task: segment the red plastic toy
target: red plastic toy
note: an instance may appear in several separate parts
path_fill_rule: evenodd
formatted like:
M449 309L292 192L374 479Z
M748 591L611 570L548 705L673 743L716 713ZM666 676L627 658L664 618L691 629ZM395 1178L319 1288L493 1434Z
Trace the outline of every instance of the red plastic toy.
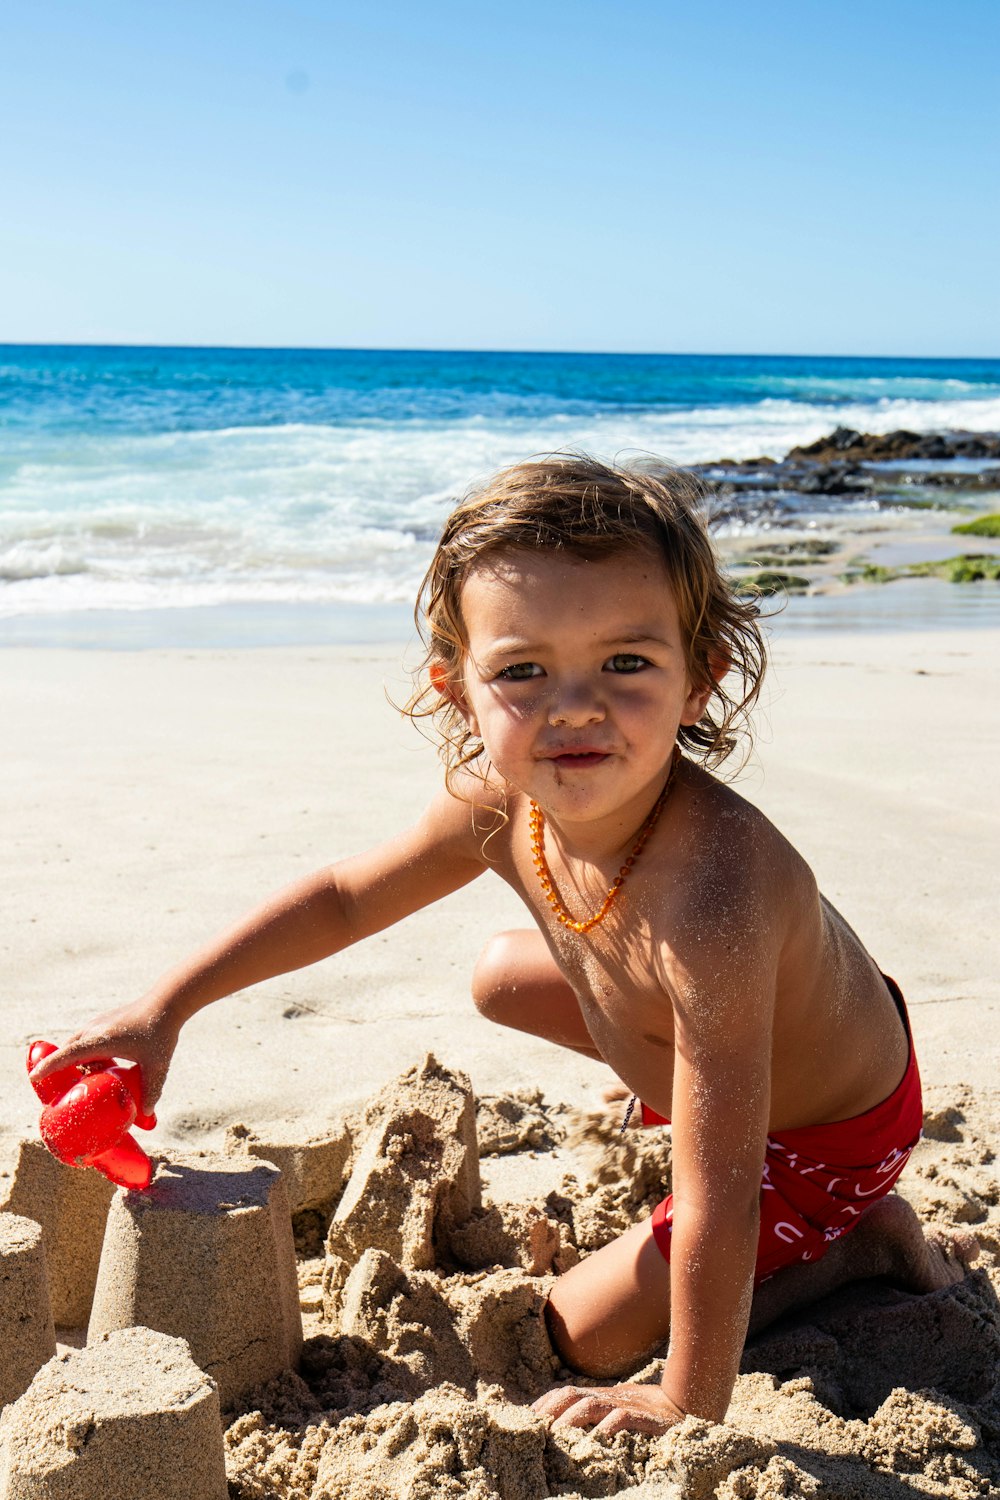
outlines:
M116 1065L112 1058L100 1058L84 1064L73 1064L37 1081L29 1080L44 1106L40 1120L41 1138L50 1152L69 1166L93 1166L119 1186L141 1190L150 1184L153 1164L131 1134L130 1127L151 1130L156 1124L155 1115L141 1113L141 1071L138 1065ZM29 1046L27 1061L28 1070L58 1049L53 1044L39 1039Z

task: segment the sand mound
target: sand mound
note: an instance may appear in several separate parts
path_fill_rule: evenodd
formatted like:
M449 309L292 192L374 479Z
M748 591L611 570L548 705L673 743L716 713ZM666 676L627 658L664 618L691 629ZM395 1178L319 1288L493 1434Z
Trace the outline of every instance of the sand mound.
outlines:
M346 1170L352 1150L352 1134L346 1123L329 1130L320 1129L305 1137L301 1123L286 1124L263 1135L246 1125L237 1123L226 1129L225 1151L230 1154L247 1156L272 1162L281 1172L293 1219L306 1212L320 1213L331 1210L343 1190Z
M197 1364L217 1383L222 1407L229 1407L250 1388L297 1364L302 1334L288 1202L279 1172L271 1164L253 1158L205 1155L160 1162L149 1190L142 1192L117 1191L112 1201L88 1330L88 1343L111 1331L139 1325L185 1339Z
M929 1091L928 1132L900 1186L930 1226L970 1226L981 1238L984 1254L975 1271L955 1288L919 1297L874 1282L851 1287L749 1344L727 1422L716 1427L692 1418L660 1439L624 1434L611 1440L544 1424L527 1406L540 1391L569 1377L552 1352L541 1313L552 1275L619 1233L669 1190L669 1132L635 1130L621 1138L604 1114L578 1114L528 1091L479 1101L478 1118L488 1149L478 1162L469 1082L429 1059L379 1096L354 1123L353 1169L329 1223L322 1298L316 1298L317 1261L299 1259L304 1308L318 1309L309 1319L300 1376L287 1372L248 1399L225 1435L230 1492L238 1500L459 1500L541 1500L548 1496L752 1500L783 1496L900 1500L907 1494L966 1498L1000 1490L1000 1207L991 1144L1000 1132L1000 1097ZM632 1378L656 1380L663 1360L654 1358ZM508 1197L496 1195L499 1181L517 1184Z
M57 1355L43 1366L24 1395L5 1410L0 1426L0 1490L5 1500L125 1500L226 1500L226 1485L217 1388L194 1363L185 1341L135 1326L109 1335L90 1347Z
M20 1139L10 1185L0 1210L35 1220L42 1228L53 1319L56 1325L71 1328L86 1324L91 1309L108 1211L115 1187L97 1171L82 1171L62 1163L50 1154L40 1139Z

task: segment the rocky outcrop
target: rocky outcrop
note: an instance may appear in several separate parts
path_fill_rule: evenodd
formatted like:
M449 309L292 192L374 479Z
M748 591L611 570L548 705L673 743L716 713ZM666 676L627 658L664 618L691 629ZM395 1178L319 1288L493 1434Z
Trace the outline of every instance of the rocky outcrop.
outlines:
M919 433L904 429L898 429L886 434L869 434L839 426L834 431L811 444L790 449L785 461L807 459L814 463L841 463L846 457L853 463L878 463L896 460L1000 459L1000 434L962 431Z

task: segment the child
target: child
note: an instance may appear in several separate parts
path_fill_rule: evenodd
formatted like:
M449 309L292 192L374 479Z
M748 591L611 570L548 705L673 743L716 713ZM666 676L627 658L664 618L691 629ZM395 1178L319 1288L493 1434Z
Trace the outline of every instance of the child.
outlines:
M492 938L473 975L473 997L483 1015L607 1062L643 1104L645 1120L672 1120L673 1194L652 1215L557 1279L547 1305L550 1333L567 1366L614 1381L670 1334L662 1383L555 1389L535 1403L549 1417L602 1431L661 1432L688 1413L719 1421L726 1415L747 1330L849 1280L884 1273L919 1292L960 1280L977 1249L974 1240L925 1241L911 1208L889 1193L921 1132L920 1084L903 1000L838 913L823 899L805 862L761 813L708 772L735 748L735 731L759 692L765 654L753 604L735 597L713 554L692 480L559 455L502 471L451 515L421 592L428 677L410 712L429 715L441 732L447 785L411 830L293 885L163 978L138 1003L98 1018L35 1069L37 1074L108 1053L142 1065L148 1109L156 1103L181 1026L199 1008L236 990L336 953L495 868L521 896L537 925Z

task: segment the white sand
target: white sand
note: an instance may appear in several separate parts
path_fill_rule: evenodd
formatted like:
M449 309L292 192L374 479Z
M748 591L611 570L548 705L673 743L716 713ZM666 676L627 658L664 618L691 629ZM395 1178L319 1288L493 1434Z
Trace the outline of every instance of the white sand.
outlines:
M6 1020L1 1044L0 1132L33 1127L38 1108L23 1078L24 1044L34 1034L58 1038L99 1010L135 998L158 972L277 885L391 834L413 817L440 780L434 751L385 700L406 695L400 650L375 647L201 652L106 653L11 650L4 653L5 772L0 805L0 894L5 914L0 973ZM908 996L925 1076L933 1082L995 1081L1000 1050L994 904L1000 810L1000 632L986 630L853 634L779 627L756 754L738 787L767 811L813 864L821 884ZM238 1118L258 1127L360 1099L430 1051L469 1073L483 1093L538 1082L551 1095L593 1100L603 1078L597 1065L526 1038L498 1034L470 1006L467 983L478 949L492 930L523 921L523 908L499 880L487 876L446 901L326 964L221 1002L188 1024L164 1096L156 1143L220 1143L225 1125Z
M381 1251L363 1253L344 1292L352 1337L332 1341L321 1308L340 1296L315 1259L299 1266L304 1305L315 1319L303 1373L279 1378L228 1431L229 1473L244 1500L356 1500L402 1492L432 1500L449 1477L473 1500L531 1500L550 1493L711 1495L760 1500L791 1493L897 1495L915 1473L930 1494L964 1500L999 1472L980 1431L996 1423L995 1316L1000 1230L993 1163L1000 1127L998 992L993 945L1000 796L1000 630L860 634L779 629L756 755L738 786L772 816L812 863L823 887L908 995L930 1109L929 1132L903 1187L928 1225L970 1224L984 1240L983 1270L959 1288L925 1298L860 1290L749 1350L726 1427L689 1423L661 1440L619 1438L609 1447L586 1433L545 1432L523 1405L545 1373L538 1312L549 1267L600 1242L652 1183L623 1161L621 1186L580 1190L569 1227L504 1202L550 1191L563 1147L482 1161L487 1208L454 1238L472 1274L400 1269ZM304 650L121 654L5 651L5 762L0 869L6 923L0 965L7 1020L1 1053L0 1134L33 1128L39 1110L24 1077L25 1042L39 1034L57 1039L97 1010L135 997L158 971L279 883L388 835L414 815L440 780L433 752L384 700L406 695L399 650ZM524 920L516 900L489 877L353 952L214 1006L185 1028L150 1149L169 1152L218 1144L236 1120L261 1136L303 1145L433 1049L449 1068L466 1070L478 1095L541 1087L547 1104L527 1107L524 1147L560 1119L564 1103L594 1105L607 1070L482 1022L467 999L471 964L490 931ZM480 1144L508 1128L497 1107L482 1112ZM662 1146L648 1139L640 1146L655 1169ZM368 1345L389 1357L374 1375Z

